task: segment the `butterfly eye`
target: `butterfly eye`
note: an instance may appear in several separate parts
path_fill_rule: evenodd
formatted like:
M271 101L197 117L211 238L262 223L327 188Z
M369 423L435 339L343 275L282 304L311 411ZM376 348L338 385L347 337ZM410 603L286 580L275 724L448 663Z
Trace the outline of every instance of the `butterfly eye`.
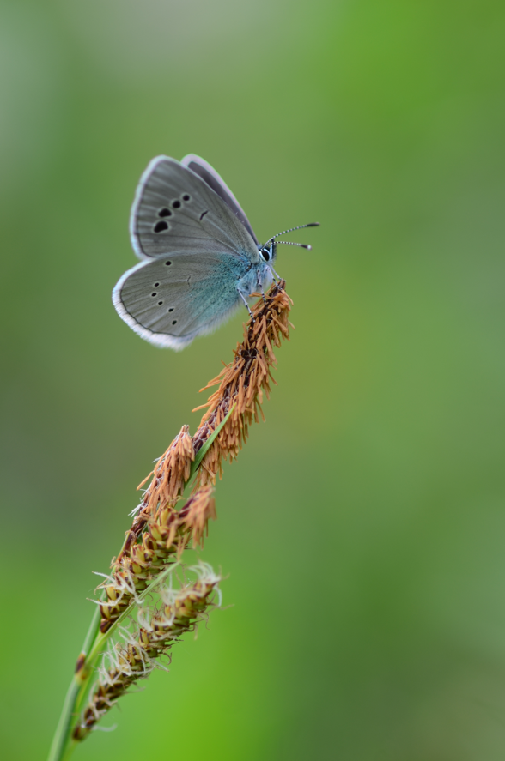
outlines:
M159 210L158 215L160 217L164 217L171 216L172 214L171 210L165 207L163 207L163 208Z
M155 224L154 228L154 232L156 233L160 233L167 230L168 228L168 223L165 221L160 221Z
M176 209L180 208L181 204L181 203L179 200L175 200L172 202L172 206L175 210Z
M267 263L270 259L270 253L267 251L263 250L262 253L264 259Z
M192 201L191 200L191 196L189 194L185 194L182 196L182 200L186 202Z

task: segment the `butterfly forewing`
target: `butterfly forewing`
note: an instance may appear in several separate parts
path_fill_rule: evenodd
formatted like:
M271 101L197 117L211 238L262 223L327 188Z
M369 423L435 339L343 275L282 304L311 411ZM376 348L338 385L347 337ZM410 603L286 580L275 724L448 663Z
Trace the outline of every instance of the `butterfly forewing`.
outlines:
M182 159L180 164L187 167L201 178L224 202L246 228L256 244L259 245L258 241L244 211L231 191L213 167L200 157L193 154L189 154Z
M150 163L139 184L131 215L131 231L133 247L140 259L161 257L171 253L227 253L238 256L244 254L254 261L258 261L258 250L255 241L243 223L211 187L189 169L173 159L161 156Z

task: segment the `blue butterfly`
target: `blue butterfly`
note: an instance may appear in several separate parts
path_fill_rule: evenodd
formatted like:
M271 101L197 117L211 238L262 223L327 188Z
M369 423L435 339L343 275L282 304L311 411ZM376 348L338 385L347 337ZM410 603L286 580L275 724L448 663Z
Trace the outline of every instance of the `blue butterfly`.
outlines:
M113 289L113 303L121 318L141 337L156 345L179 350L190 344L196 336L212 332L242 303L249 309L247 299L256 291L264 292L277 275L273 267L277 254L277 234L263 245L259 243L245 214L230 190L212 167L197 155L188 155L179 162L166 156L159 156L152 160L141 177L131 211L130 229L133 249L141 262L124 274ZM314 226L318 223L291 228Z

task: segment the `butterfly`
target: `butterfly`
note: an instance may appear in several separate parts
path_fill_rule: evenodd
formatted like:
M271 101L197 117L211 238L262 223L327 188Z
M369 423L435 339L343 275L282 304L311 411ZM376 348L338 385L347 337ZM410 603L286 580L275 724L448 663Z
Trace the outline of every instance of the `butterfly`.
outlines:
M120 278L113 291L113 303L120 317L139 335L153 344L179 350L190 344L196 336L212 332L243 303L250 312L247 299L257 291L264 292L273 280L279 278L273 267L277 256L277 237L292 230L319 224L301 225L272 237L263 246L259 243L245 214L232 193L216 171L203 158L190 154L179 161L166 156L158 156L151 161L140 179L131 211L130 228L132 247L141 261Z

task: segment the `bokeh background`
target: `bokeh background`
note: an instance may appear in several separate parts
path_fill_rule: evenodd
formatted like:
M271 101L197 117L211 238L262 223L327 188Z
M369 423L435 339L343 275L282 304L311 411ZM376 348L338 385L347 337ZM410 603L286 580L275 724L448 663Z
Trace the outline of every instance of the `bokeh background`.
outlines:
M93 571L105 571L121 544L138 485L183 423L198 425L199 388L217 373L241 335L243 315L179 354L147 345L116 316L110 293L121 273L135 263L128 236L129 210L139 176L153 155L199 153L219 170L248 214L259 238L317 218L322 227L290 236L314 245L313 251L281 247L278 267L294 300L292 340L279 351L278 386L265 408L267 422L253 428L246 448L217 486L218 517L201 557L223 570L224 611L213 612L209 627L175 648L171 672L155 674L103 722L117 731L92 735L75 758L180 758L213 760L494 761L505 756L504 254L505 8L500 0L331 0L177 0L2 1L0 7L0 141L2 440L3 543L1 709L2 757L12 761L45 758L72 669L92 612Z

